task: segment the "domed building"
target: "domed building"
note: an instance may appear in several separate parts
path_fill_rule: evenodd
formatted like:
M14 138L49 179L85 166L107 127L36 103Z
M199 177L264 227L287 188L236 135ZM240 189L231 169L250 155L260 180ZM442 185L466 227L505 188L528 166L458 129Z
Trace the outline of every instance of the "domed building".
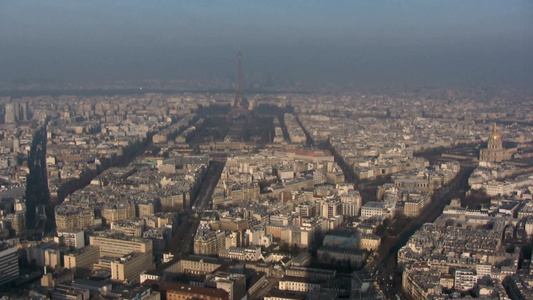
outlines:
M488 140L488 144L486 149L481 149L480 152L479 160L485 162L500 162L511 159L513 154L513 151L508 150L503 147L503 143L499 131L495 122L493 129L493 131L490 136Z

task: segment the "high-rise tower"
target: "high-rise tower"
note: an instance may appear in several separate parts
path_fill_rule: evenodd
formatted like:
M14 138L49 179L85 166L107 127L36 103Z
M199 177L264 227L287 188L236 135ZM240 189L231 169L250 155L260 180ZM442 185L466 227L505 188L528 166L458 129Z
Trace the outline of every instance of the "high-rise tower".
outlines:
M5 105L5 123L12 124L12 123L16 123L16 115L15 106L13 103L9 103Z
M236 89L236 94L235 98L232 102L230 115L228 115L228 119L232 120L237 118L240 116L244 116L247 120L251 120L249 109L249 102L246 98L244 94L242 78L242 55L240 51L238 53L238 77Z
M236 91L236 95L234 100L232 104L233 107L244 108L248 108L249 103L244 94L242 79L242 55L240 51L238 53L238 77Z

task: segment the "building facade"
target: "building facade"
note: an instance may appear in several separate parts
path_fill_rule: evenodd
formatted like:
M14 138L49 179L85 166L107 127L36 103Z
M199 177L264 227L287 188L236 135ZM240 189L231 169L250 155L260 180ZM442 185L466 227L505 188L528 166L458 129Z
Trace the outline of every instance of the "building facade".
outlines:
M493 131L489 137L487 147L486 149L481 149L480 152L479 160L485 162L501 162L505 160L512 159L513 151L503 148L503 144L500 133L498 132L498 128L495 122L493 129Z
M9 246L6 244L0 244L0 285L2 285L18 278L19 276L19 269L17 252L18 248L13 246Z

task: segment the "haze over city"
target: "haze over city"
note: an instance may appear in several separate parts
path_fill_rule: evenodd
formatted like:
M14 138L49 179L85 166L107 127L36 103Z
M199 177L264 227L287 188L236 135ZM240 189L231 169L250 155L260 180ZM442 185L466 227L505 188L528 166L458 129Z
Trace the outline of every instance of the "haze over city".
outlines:
M91 299L158 300L204 299L209 300L443 300L466 299L495 300L533 300L533 1L405 1L62 1L1 1L0 23L0 300Z
M355 88L410 87L418 88L426 86L453 87L506 86L524 88L533 81L533 4L529 1L337 1L164 1L155 3L144 1L26 1L4 2L0 11L0 81L20 83L43 82L85 84L154 79L159 80L213 80L217 78L229 78L232 83L236 80L234 58L239 47L245 56L244 76L262 81L262 87L289 86L296 82L303 82L311 86L333 85Z

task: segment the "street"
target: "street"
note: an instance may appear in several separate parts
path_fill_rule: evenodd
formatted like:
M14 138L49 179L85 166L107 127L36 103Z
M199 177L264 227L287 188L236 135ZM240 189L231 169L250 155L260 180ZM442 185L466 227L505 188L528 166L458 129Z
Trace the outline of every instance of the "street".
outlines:
M401 278L396 271L396 256L398 251L406 244L409 239L423 224L432 222L441 215L444 208L453 198L458 198L463 197L468 188L468 178L475 168L471 166L462 166L457 176L446 186L438 190L433 194L431 202L420 212L419 216L413 219L398 235L395 239L394 243L383 243L378 251L378 257L373 261L365 266L365 270L372 272L379 272L380 284L387 297L391 298L401 290Z
M194 236L200 223L200 217L203 211L209 208L210 200L212 199L212 195L224 167L224 163L217 161L212 161L209 166L204 180L196 197L191 203L195 209L195 210L186 209L180 216L180 224L173 236L169 249L171 253L187 255L193 252Z

